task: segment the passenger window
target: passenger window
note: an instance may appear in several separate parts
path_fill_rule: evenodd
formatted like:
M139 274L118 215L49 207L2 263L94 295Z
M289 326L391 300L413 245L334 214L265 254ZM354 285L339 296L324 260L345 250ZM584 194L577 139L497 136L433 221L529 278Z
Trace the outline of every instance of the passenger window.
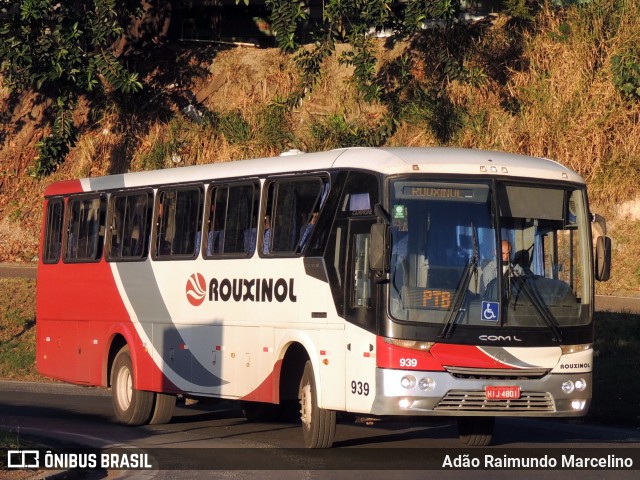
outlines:
M312 233L322 204L328 192L329 182L316 176L298 179L279 179L272 182L268 188L268 196L266 214L264 220L262 250L263 254L288 255L300 253L304 248Z
M162 190L157 195L158 201L156 222L157 226L155 241L155 257L160 259L177 258L193 258L198 255L202 233L202 189L197 187L191 188L177 188Z
M128 194L116 194L112 197L109 227L109 260L120 261L128 261L143 260L148 254L148 243L151 221L151 200L152 196L150 192L137 192Z
M102 255L102 239L100 233L100 227L103 221L103 203L98 195L90 197L79 197L73 198L68 201L67 210L68 219L67 224L67 232L65 252L65 260L69 262L90 262L97 261Z
M42 261L46 264L53 264L58 262L60 258L62 245L63 203L63 198L55 198L48 201L46 212L45 231L45 237L42 255Z
M208 258L223 256L251 256L255 250L257 231L258 187L257 183L239 183L241 184L219 185L213 186L210 191L209 210L207 217L207 232L204 256Z

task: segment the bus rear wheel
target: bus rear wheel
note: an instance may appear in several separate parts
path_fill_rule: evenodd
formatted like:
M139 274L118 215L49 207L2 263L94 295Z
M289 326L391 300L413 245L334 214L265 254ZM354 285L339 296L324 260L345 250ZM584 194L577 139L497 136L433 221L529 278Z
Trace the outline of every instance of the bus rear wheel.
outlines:
M458 424L458 428L459 438L462 443L469 446L485 446L489 445L492 439L495 421L495 417L460 417L457 422Z
M311 361L307 361L302 376L299 389L300 413L302 424L304 443L307 448L330 448L334 440L336 424L336 411L323 409L318 407L317 392Z
M151 417L154 405L154 392L138 390L134 388L134 374L129 349L128 347L124 347L118 353L115 358L112 369L111 377L112 401L117 420L121 423L134 426L147 423Z
M165 394L161 393L154 393L155 398L152 416L148 423L151 425L156 425L169 423L173 415L177 399L176 395Z

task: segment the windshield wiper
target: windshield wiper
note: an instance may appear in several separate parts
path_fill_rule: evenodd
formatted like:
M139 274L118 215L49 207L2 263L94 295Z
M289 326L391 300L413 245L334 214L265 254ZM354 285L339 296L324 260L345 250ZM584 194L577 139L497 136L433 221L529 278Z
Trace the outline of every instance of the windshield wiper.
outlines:
M444 326L438 337L447 339L451 336L454 325L462 306L468 288L473 275L477 273L479 261L479 255L477 231L472 221L470 225L472 232L472 256L468 264L466 265L459 283L456 289L453 301L447 313L445 320Z
M526 276L521 276L515 275L514 278L518 287L529 297L537 313L543 320L553 335L552 340L558 342L562 342L562 335L559 324L554 316L542 298L534 285L529 285Z

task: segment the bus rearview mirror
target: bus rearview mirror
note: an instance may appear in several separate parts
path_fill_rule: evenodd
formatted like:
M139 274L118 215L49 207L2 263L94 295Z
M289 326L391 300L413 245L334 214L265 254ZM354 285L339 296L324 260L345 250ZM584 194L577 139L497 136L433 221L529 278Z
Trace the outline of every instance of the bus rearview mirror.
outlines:
M610 279L611 256L611 238L607 236L598 236L596 243L596 251L595 278L599 281L606 281Z

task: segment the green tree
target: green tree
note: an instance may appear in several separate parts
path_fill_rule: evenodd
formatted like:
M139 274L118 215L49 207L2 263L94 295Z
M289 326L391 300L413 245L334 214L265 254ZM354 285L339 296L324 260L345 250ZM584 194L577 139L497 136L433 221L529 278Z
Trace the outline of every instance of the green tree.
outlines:
M408 0L401 2L394 0L326 0L323 4L322 19L317 23L310 26L307 3L303 0L264 0L271 12L270 17L278 46L285 51L292 51L299 48L303 36L311 36L314 40L312 49L300 49L297 58L297 62L303 73L301 86L288 101L290 105L296 104L313 86L321 71L322 62L335 51L335 45L339 42L349 43L351 50L344 53L340 60L354 67L354 83L367 101L380 100L381 89L375 82L375 65L377 61L371 39L373 34L383 32L397 39L420 32L428 21L435 19L443 20L445 28L451 27L461 11L460 0ZM235 0L249 5L252 0Z
M143 87L136 74L128 71L114 53L114 44L124 33L124 28L131 19L142 12L141 0L88 0L0 0L0 73L6 86L17 94L30 89L40 93L50 100L52 113L50 134L42 138L37 145L38 155L33 173L38 178L52 173L64 159L76 137L77 133L71 117L79 95L98 96L109 90L130 93L139 91Z
M460 0L407 0L401 3L394 0L326 0L323 5L322 17L316 24L310 24L305 0L267 0L267 5L271 10L271 19L278 46L285 51L299 50L295 58L302 73L302 80L299 87L288 99L288 106L295 106L312 89L321 73L324 60L335 52L335 44L346 43L352 47L343 53L338 61L353 67L353 83L366 101L390 101L399 97L385 90L378 77L376 47L372 39L378 33L391 37L390 41L402 39L421 32L431 20L440 20L431 27L442 30L444 36L450 36L461 9ZM385 137L393 134L395 122L394 118L388 118L383 121L385 135L380 135L377 142L384 142ZM300 48L301 42L310 38L314 41L311 48ZM444 62L454 63L446 50L443 54ZM390 111L391 117L396 109L392 104Z

